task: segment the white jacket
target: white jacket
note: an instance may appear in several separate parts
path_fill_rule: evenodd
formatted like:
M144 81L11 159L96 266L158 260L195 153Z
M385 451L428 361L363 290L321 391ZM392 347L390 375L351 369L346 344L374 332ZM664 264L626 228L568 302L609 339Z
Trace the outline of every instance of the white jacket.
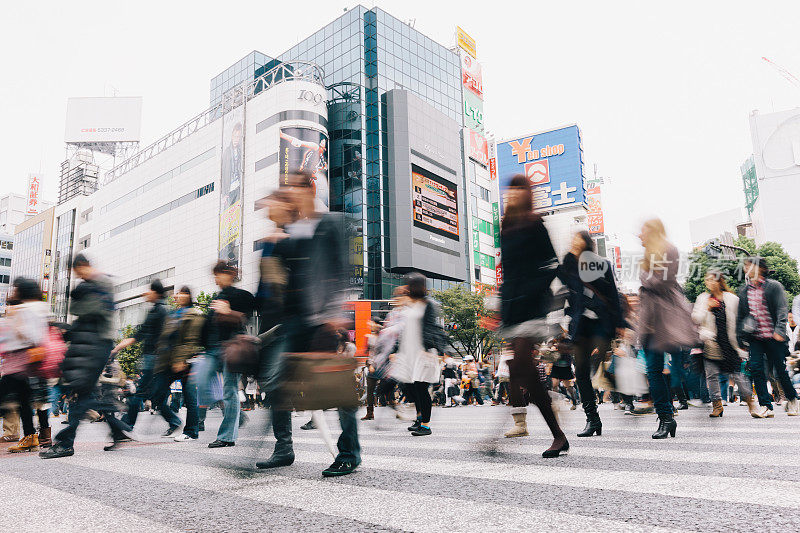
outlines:
M701 341L715 340L717 335L716 322L714 315L708 308L708 301L711 296L709 292L704 292L697 297L692 313L692 319L699 327L699 335ZM731 345L743 358L747 358L747 352L739 346L736 335L736 323L738 310L739 298L734 294L730 292L723 292L723 301L725 305L727 329L728 338Z

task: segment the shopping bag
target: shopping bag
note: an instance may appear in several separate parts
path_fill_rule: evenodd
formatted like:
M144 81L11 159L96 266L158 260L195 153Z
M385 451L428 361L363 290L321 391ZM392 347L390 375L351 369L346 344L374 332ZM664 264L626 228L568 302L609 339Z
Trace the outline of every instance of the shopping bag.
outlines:
M333 408L357 408L359 404L354 373L357 363L355 358L342 356L328 352L306 352L302 353L287 353L283 355L283 375L278 402L282 409L289 410L293 408L299 411L312 411Z
M644 394L649 390L644 368L641 361L638 357L624 356L625 357L615 356L615 372L617 391L622 394L633 396Z

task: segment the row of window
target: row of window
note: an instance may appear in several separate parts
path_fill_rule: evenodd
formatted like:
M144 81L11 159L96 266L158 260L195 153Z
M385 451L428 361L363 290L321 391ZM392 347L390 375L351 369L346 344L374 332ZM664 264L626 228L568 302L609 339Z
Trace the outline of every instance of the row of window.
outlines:
M109 203L100 208L100 213L103 214L125 203L163 183L173 178L207 160L213 157L218 148L212 148L206 151L165 173Z
M481 253L482 252L475 251L473 257L475 266L482 266L491 269L495 269L495 258L489 255Z
M0 266L5 267L10 267L11 265L11 258L0 258Z
M493 223L474 217L472 220L473 226L473 230L478 231L490 236L494 236Z
M7 284L10 282L10 276L6 274L0 274L0 283Z
M149 285L153 281L157 279L161 280L175 276L175 267L170 268L120 284L114 286L114 293L120 293L137 287Z
M190 202L214 191L214 184L213 182L196 190L184 195L177 199L167 203L135 219L131 220L104 233L99 236L98 243L133 228Z

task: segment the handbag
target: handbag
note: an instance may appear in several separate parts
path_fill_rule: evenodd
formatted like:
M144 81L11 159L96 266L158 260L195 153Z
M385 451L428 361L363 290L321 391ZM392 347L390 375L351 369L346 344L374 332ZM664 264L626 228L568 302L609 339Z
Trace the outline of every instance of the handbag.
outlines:
M67 348L60 331L56 328L51 326L49 329L46 340L41 347L44 353L40 361L31 368L33 376L48 379L57 378L61 376L61 371L60 366L65 356Z
M713 360L720 360L724 359L724 355L719 345L716 341L712 339L713 340L706 340L704 343L703 352L706 359Z
M354 373L357 366L355 357L343 357L330 352L305 352L301 353L287 353L283 355L283 377L277 402L282 410L305 410L312 411L333 408L357 408L359 404Z
M258 374L260 363L260 349L261 343L258 337L247 335L237 335L223 344L223 358L229 372L254 376Z

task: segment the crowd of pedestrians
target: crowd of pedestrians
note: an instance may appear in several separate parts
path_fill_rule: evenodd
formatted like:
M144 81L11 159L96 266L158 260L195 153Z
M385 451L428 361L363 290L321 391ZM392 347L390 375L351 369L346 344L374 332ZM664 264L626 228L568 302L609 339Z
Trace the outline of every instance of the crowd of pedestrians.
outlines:
M677 436L676 416L692 396L711 403L709 417L720 418L736 396L756 419L774 417L774 403L784 403L788 416L800 415L795 382L800 380L796 352L800 328L793 322L782 285L771 278L763 258L749 258L746 263L747 282L734 295L721 271L710 269L705 278L706 290L691 307L676 279L678 253L657 218L644 223L640 236L644 251L638 296L620 294L609 264L594 254L592 238L585 232L576 232L568 254L559 262L541 216L534 211L529 180L521 175L511 179L501 231L504 278L498 298L499 336L505 343L491 359L486 354L458 357L444 330L438 303L428 294L428 281L421 273L409 272L394 292L386 316L373 316L366 342L368 360L330 404L337 408L341 429L333 463L321 473L326 477L351 474L362 462L357 420L358 396L366 407L363 423L388 418L412 421L408 429L413 438L434 434L433 406L509 405L513 426L504 436L511 438L528 436L528 404L534 404L554 439L541 456L552 459L568 452L571 446L559 422L559 408L582 406L587 424L577 437L603 436L598 404L609 400L630 415L658 415L654 440ZM223 417L210 448L234 447L248 411L260 406L268 410L274 448L271 455L255 465L259 469L286 467L295 461L291 417L293 397L286 385L292 378L284 353L329 358L355 363L356 347L347 333L345 315L347 256L342 220L338 214L317 212L312 179L299 173L263 202L274 229L262 242L259 285L255 295L236 286L240 272L235 264L220 260L211 270L218 290L206 310L197 305L188 286L170 292L156 279L143 296L150 308L133 335L114 344L112 285L82 253L72 258L72 269L81 282L70 291L71 324L53 324L37 282L22 278L14 280L6 315L0 321L0 404L3 408L3 442L15 442L9 453L36 451L46 460L73 455L76 430L85 418L107 423L112 437L105 451L115 451L134 438L140 411L159 412L167 425L162 436L178 442L197 440L204 429L208 409L218 406ZM142 345L135 382L122 374L117 355L135 344ZM65 427L52 436L49 421L66 412ZM585 263L600 260L597 275L586 276ZM314 416L302 429L315 429L325 419Z

